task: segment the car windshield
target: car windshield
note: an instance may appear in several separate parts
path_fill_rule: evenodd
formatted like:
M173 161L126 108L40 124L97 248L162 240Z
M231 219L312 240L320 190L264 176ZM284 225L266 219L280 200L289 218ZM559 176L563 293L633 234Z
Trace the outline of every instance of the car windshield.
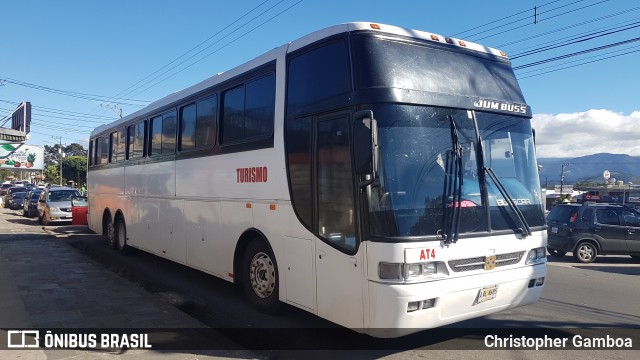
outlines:
M71 201L72 196L78 196L79 192L75 190L59 190L57 191L53 191L49 193L49 201L53 202L62 201Z
M455 175L451 169L455 161L462 165L459 173L462 177L461 195L457 201L461 212L460 233L482 232L496 230L518 229L518 224L513 210L507 203L511 200L522 213L529 226L544 226L543 209L531 126L527 118L489 113L421 106L399 105L379 105L372 108L378 123L380 155L379 184L368 188L370 232L373 236L395 237L440 235L445 227L443 218L447 208L453 206L451 194L446 191L446 184ZM477 158L478 148L471 115L476 116L479 132L483 140L484 167L492 169L506 193L497 190L500 186L493 180L486 179L487 198L483 200L481 194L481 168ZM457 144L453 144L451 121L455 121ZM452 156L453 147L460 147L458 159Z

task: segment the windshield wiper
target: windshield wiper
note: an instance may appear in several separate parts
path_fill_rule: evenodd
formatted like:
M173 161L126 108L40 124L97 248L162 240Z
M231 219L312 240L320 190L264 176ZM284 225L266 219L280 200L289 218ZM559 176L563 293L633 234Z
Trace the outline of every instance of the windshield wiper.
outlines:
M450 114L448 117L451 127L451 132L452 149L447 152L445 165L446 179L443 192L443 224L444 234L444 244L457 243L459 235L461 204L463 179L462 154L463 149L459 141L457 127L453 118ZM451 203L447 203L451 196Z
M500 180L495 173L491 168L484 168L484 171L489 175L496 185L499 191L509 206L516 215L516 219L517 218L521 224L522 228L519 229L524 236L530 236L532 233L524 215L514 202L512 197L508 193L506 189Z
M479 131L475 112L471 112L471 117L473 121L474 129L476 135L477 151L477 156L478 166L481 171L479 173L479 180L481 191L482 204L487 204L487 210L488 208L488 193L485 174L488 174L511 209L520 223L522 227L518 229L525 237L531 235L531 231L524 215L517 206L498 177L492 169L484 166L484 158L483 141ZM487 213L489 215L488 210Z

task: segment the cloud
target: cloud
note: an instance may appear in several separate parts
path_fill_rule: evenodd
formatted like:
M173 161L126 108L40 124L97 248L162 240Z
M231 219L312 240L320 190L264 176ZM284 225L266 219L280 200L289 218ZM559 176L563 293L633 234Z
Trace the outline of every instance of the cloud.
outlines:
M640 111L635 111L628 115L603 109L597 110L593 109L584 112L572 113L562 113L554 115L548 114L537 114L533 116L532 125L536 131L537 156L541 158L556 157L576 157L599 153L627 154L634 156L640 156Z

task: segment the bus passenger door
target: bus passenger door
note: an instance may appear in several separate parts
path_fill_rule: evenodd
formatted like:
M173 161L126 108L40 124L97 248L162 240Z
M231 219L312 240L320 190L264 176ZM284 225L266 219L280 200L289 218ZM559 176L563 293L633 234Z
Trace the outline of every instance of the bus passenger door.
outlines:
M315 251L317 308L318 315L338 324L351 328L364 328L363 304L363 254L356 235L356 218L354 202L354 187L350 147L349 116L346 112L316 118L316 133L315 172L317 233Z

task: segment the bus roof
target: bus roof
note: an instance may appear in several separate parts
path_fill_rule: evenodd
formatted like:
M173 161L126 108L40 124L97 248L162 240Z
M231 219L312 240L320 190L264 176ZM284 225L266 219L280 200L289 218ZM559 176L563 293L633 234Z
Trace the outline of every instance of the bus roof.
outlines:
M113 122L99 126L91 133L91 137L115 126L126 123L143 115L158 111L173 103L231 79L251 69L258 67L285 55L325 38L342 33L367 30L394 35L405 36L447 45L454 47L498 56L506 59L507 55L503 52L493 48L470 42L423 31L408 29L395 26L369 22L352 22L332 26L311 33L284 45L280 46L226 72L220 73L189 87L166 96L135 112Z

